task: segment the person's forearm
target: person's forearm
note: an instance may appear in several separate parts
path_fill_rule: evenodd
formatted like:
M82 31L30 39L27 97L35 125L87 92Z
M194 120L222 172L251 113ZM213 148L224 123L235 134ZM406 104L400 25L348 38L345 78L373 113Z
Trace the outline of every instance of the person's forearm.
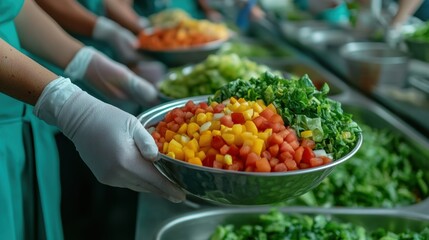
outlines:
M16 25L22 46L27 50L36 55L43 58L48 61L55 64L61 68L65 68L77 52L83 45L69 35L51 18L31 0L27 0L24 5L23 8L15 20Z
M399 6L398 11L391 21L391 25L392 27L396 27L401 25L406 21L408 17L414 14L417 9L421 4L424 1L420 0L400 0L399 2Z
M53 18L66 30L72 33L90 37L91 36L95 25L96 24L97 16L92 13L81 5L75 0L36 0L39 6L40 6Z
M108 17L130 31L137 35L139 33L144 29L139 25L139 16L134 10L132 6L133 3L128 1L122 0L105 0L105 4L107 15Z
M36 103L44 88L47 84L58 77L53 73L38 64L15 49L0 38L0 92L4 93L12 97L32 105Z

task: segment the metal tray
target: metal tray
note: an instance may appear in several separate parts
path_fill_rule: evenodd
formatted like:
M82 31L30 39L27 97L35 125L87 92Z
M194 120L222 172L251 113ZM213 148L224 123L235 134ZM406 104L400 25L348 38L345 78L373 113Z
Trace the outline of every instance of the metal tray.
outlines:
M169 220L160 228L155 238L157 240L179 240L183 239L190 240L197 240L210 239L210 236L219 224L234 224L239 225L246 224L250 224L255 221L260 214L269 212L270 208L223 208L219 209L206 210L191 212ZM349 208L337 209L309 208L295 207L293 208L282 208L278 210L285 214L323 215L330 216L337 221L344 222L348 222L359 225L370 231L379 228L384 228L391 231L404 231L408 229L416 231L419 231L426 227L429 227L429 216L423 216L418 214L397 210L380 209L376 211L371 209L357 209Z

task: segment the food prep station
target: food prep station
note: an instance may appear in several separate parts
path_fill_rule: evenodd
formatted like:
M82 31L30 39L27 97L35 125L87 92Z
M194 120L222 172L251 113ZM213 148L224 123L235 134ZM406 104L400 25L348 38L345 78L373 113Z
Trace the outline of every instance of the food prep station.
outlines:
M382 87L369 91L354 81L348 70L346 61L340 52L341 47L348 43L365 42L369 40L346 29L329 26L322 22L313 21L305 22L280 22L268 27L255 25L252 37L244 37L240 40L262 46L279 46L287 52L284 56L269 57L248 57L252 60L288 74L297 75L308 74L317 87L326 82L330 87L330 97L341 102L345 111L353 114L356 121L372 128L394 132L413 149L409 159L414 169L422 169L424 182L429 186L429 122L429 107L425 90L426 79L425 71L426 63L414 59L410 62L400 86L390 85L396 88L389 92ZM135 239L208 239L218 224L232 223L241 224L243 220L251 221L259 214L268 212L271 206L233 207L218 206L190 197L184 203L176 204L152 194L143 193L139 194ZM310 207L299 205L287 205L277 206L280 212L287 214L299 213L312 215L317 214L328 215L340 220L359 224L367 228L384 227L394 230L404 230L405 228L418 229L429 226L429 193L426 192L420 202L416 203L387 207L379 206L348 206ZM409 89L417 90L424 98L418 98L419 102L397 96ZM396 91L396 95L391 92Z

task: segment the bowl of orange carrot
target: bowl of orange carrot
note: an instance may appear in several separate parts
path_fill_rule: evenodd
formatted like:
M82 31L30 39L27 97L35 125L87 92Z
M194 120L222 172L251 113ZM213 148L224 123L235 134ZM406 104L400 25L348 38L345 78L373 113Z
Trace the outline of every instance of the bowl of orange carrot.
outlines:
M205 20L200 20L188 19L180 22L174 26L168 27L159 27L147 28L138 35L138 51L142 53L153 57L161 61L170 66L178 66L186 64L195 63L202 61L209 55L217 52L222 45L229 39L229 31L227 27L221 24L212 23Z

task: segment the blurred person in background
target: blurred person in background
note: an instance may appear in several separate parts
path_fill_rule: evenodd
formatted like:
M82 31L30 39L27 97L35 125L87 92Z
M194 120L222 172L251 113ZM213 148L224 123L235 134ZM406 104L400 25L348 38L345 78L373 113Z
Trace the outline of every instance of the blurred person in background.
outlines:
M165 75L166 68L163 64L148 57L143 55L137 51L137 36L149 23L146 18L137 14L132 7L132 1L128 0L66 0L62 1L52 0L35 0L41 7L68 32L87 45L92 46L114 59L126 65L140 76L153 83L159 81ZM136 113L141 110L135 110Z
M143 105L150 105L156 98L156 91L152 85L132 72L124 66L113 61L95 49L87 47L67 34L42 10L31 0L2 0L0 4L0 93L0 192L0 239L63 239L62 221L60 211L60 179L58 153L52 131L55 126L72 141L85 163L100 182L112 186L140 191L150 191L175 201L181 201L185 196L157 171L151 162L157 154L157 148L152 138L134 116L92 97L74 84L79 81L84 81L93 86L103 93L113 98L128 99ZM29 52L61 68L66 76L70 76L73 81L55 74L28 58L19 51L25 48Z

